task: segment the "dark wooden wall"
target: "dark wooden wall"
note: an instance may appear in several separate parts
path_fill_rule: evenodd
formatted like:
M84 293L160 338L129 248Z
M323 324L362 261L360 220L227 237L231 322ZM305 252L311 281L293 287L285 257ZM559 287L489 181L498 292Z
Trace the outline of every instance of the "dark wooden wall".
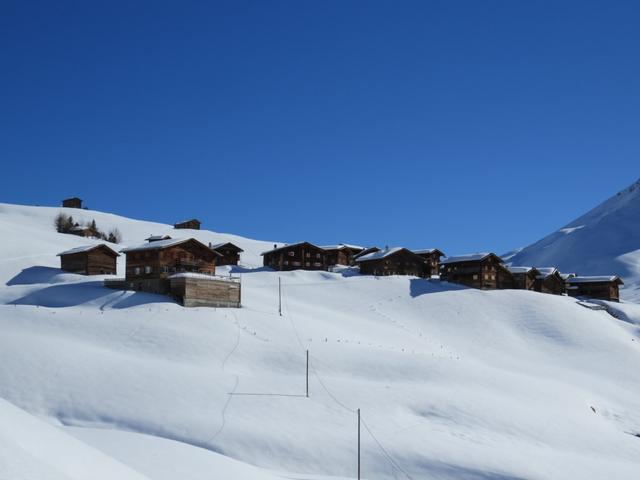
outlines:
M327 270L327 264L325 251L309 244L300 244L270 252L266 252L263 256L263 265L281 271L287 271L300 269L309 270Z

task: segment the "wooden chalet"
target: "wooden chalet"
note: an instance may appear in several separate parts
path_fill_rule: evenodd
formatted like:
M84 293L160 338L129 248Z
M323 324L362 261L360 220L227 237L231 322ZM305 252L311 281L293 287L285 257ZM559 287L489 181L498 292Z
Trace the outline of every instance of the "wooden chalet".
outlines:
M424 259L426 263L427 267L427 272L428 276L438 276L440 273L440 258L445 255L443 252L437 249L422 249L418 250L413 250L413 252Z
M530 290L535 290L536 280L537 276L541 273L535 268L533 267L511 266L507 267L513 278L513 288L517 289Z
M538 274L535 283L535 291L543 293L561 295L566 292L565 280L561 276L559 271L554 267L543 267L537 268Z
M176 299L180 304L186 307L222 307L239 308L241 305L241 284L238 278L220 277L216 277L194 273L179 273L169 276L170 291L170 295Z
M388 248L357 257L355 261L360 268L360 273L364 275L386 276L389 275L409 275L423 277L430 275L428 267L424 258L405 248L399 247Z
M177 273L190 272L214 275L217 261L222 255L193 238L152 241L136 247L126 248L120 251L126 254L126 272L125 279L127 288L155 293L168 293L170 283L166 280L173 274Z
M56 254L60 257L61 263L61 269L68 272L85 275L115 275L117 271L117 258L119 254L108 246L104 244L98 244L79 247Z
M200 230L201 222L196 218L184 221L174 224L174 229L187 229Z
M244 250L234 244L230 242L225 243L210 245L210 249L211 248L222 255L218 261L218 265L238 265L240 259L240 255Z
M335 245L329 245L320 247L326 252L326 261L328 266L337 265L346 265L344 266L354 265L354 257L364 250L364 247L345 244L339 244Z
M567 279L567 291L570 296L577 297L582 296L605 300L619 302L619 286L624 284L622 280L619 276L576 276Z
M82 201L80 198L76 197L71 197L73 198L69 198L62 200L62 207L69 208L74 208L81 209L82 207Z
M479 289L492 289L513 288L514 282L512 274L505 267L501 258L493 253L478 253L445 258L441 262L441 278L447 281L460 284Z
M308 242L300 242L294 244L286 245L279 247L275 244L273 249L262 253L263 259L263 265L279 271L286 271L302 269L307 270L328 270L325 250L320 247Z

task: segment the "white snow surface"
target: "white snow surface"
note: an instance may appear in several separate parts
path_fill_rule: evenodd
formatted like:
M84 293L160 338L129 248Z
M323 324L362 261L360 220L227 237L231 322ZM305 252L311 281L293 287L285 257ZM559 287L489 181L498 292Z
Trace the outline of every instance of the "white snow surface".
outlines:
M586 309L571 298L526 291L478 291L441 282L410 277L376 277L326 272L273 272L261 267L260 253L274 244L205 231L187 232L204 243L230 241L244 249L241 266L218 270L242 276L243 307L239 309L183 308L164 296L104 289L101 276L88 277L60 272L56 252L86 244L88 239L56 233L52 221L61 208L29 207L1 204L0 213L0 396L6 400L0 403L0 478L68 480L78 471L51 467L53 459L72 463L68 468L81 468L85 461L123 472L108 478L186 479L320 479L356 477L356 408L362 410L362 470L364 479L451 479L494 480L539 479L636 479L640 463L640 391L640 305L603 302L607 310ZM151 233L179 235L171 226L133 220L104 213L69 209L73 217L95 218L100 229L119 228L127 245L137 244ZM305 397L305 350L311 358L310 397ZM46 462L31 463L33 438ZM23 426L8 427L5 417L28 417ZM278 312L278 278L282 283L282 317ZM77 453L62 453L61 448L75 449Z
M505 258L513 265L554 265L564 272L576 272L579 276L596 275L619 275L625 283L620 292L622 299L639 302L640 298L640 179L632 185L559 230Z

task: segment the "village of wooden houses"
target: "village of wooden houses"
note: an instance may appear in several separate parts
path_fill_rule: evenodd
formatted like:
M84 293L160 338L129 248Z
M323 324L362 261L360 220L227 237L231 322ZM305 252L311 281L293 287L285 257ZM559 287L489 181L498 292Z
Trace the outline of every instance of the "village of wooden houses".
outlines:
M307 270L337 271L347 269L366 275L380 276L401 275L418 277L435 281L443 281L483 290L508 289L520 289L555 295L566 295L619 302L619 286L624 283L618 275L586 276L560 271L554 266L512 266L498 255L491 252L454 256L446 256L444 252L436 248L414 250L401 247L366 247L347 244L319 245L304 241L275 247L262 253L264 267L276 271ZM117 275L117 258L122 254L127 255L124 276L104 280L105 286L115 289L134 290L168 295L184 306L241 307L241 286L239 277L216 275L216 266L239 265L243 250L232 243L206 245L188 235L188 230L199 230L202 223L195 218L173 225L181 234L175 238L168 235L153 235L141 240L141 244L117 251L105 243L88 245L59 253L62 270L83 275ZM72 224L66 233L87 237L96 237L96 228ZM82 208L82 200L74 197L63 201L61 206L69 208Z

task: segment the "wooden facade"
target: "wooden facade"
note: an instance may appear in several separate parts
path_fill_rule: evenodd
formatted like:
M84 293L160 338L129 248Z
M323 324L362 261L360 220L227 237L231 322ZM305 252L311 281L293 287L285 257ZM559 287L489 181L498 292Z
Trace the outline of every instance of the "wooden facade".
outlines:
M542 268L537 268L538 272L535 283L535 291L542 293L561 295L566 292L565 280L561 276L559 271L553 267L546 267Z
M212 249L221 254L221 256L218 260L218 265L238 265L240 258L240 253L245 250L230 242L213 245L209 245Z
M192 274L176 274L169 277L170 287L170 294L181 304L186 307L222 307L239 308L241 305L241 282L230 279L217 278L204 275Z
M502 259L494 253L482 253L453 257L448 257L441 261L441 278L447 281L464 285L474 288L483 289L490 289L513 288L514 282L513 277L503 264Z
M326 252L322 248L308 242L299 242L299 243L278 247L274 244L274 249L262 253L263 259L263 265L279 271L286 271L302 269L305 270L327 270Z
M425 260L420 256L405 248L397 247L395 248L389 248L358 257L355 261L359 265L361 274L366 275L384 276L393 275L408 275L422 277L430 276L430 271Z
M438 276L440 273L440 258L445 255L443 252L437 249L421 249L419 250L413 250L413 252L424 259L426 263L427 271L427 276Z
M515 267L507 267L513 278L513 288L516 289L531 290L531 291L535 290L536 279L539 274L538 270L533 267L521 267L517 266Z
M174 224L174 229L187 229L200 230L201 224L202 223L196 218L184 221Z
M175 273L192 272L214 275L217 260L221 255L197 240L191 239L174 239L154 241L143 245L122 250L126 255L126 281L129 288L146 291L153 293L167 293L169 289L168 277Z
M58 254L61 261L61 269L68 272L85 275L115 275L117 271L117 257L120 255L105 244L102 244L76 248Z
M339 244L337 245L330 245L321 247L325 252L327 265L331 266L334 265L342 265L349 266L355 264L354 257L364 250L364 248L359 246L344 244Z
M69 198L62 200L62 206L66 208L74 208L81 209L82 207L82 201L80 198L76 197L71 197L73 198Z
M597 276L585 277L578 276L567 279L567 291L570 296L578 297L583 296L598 299L619 302L619 286L623 285L623 281L617 276L606 276L602 277Z

